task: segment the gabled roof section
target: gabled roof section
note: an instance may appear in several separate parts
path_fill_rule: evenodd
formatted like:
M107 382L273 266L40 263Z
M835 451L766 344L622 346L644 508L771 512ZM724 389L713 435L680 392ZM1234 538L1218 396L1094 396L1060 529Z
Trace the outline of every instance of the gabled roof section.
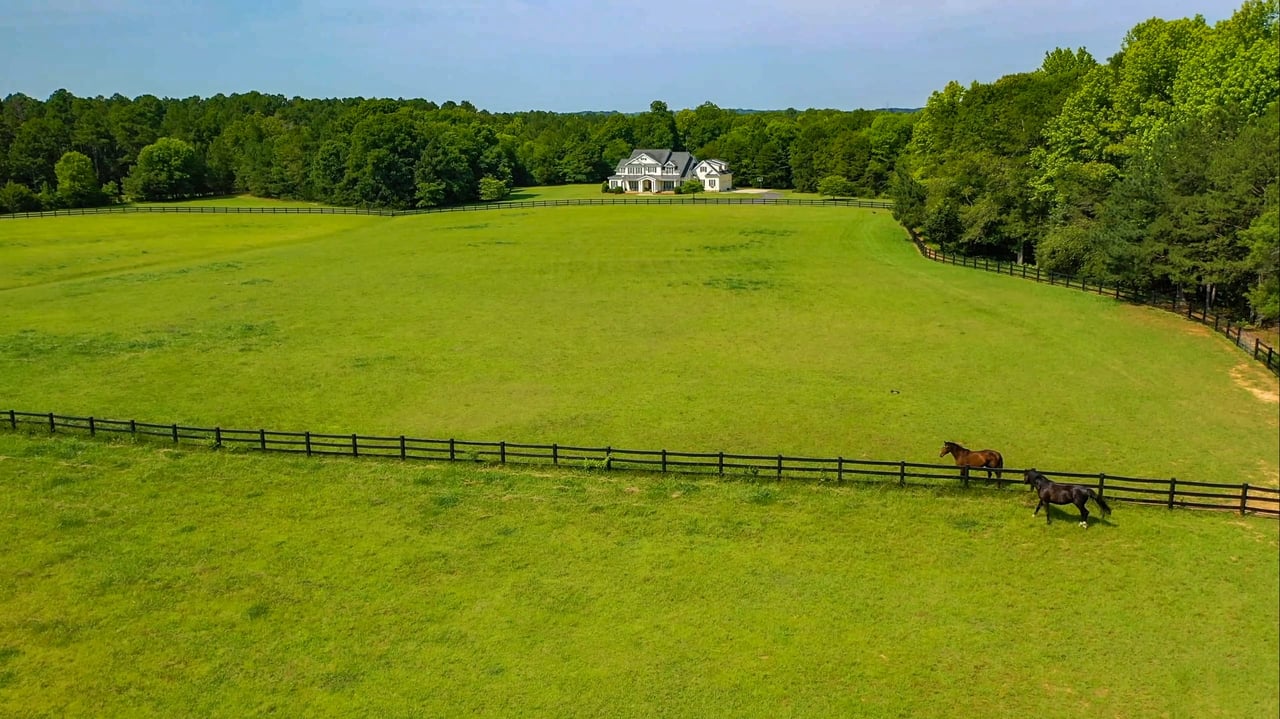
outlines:
M659 164L665 164L670 157L672 153L670 149L637 149L632 152L631 157L626 161L628 164L642 155L647 155Z
M629 157L619 162L617 172L621 173L626 166L632 164L642 156L647 156L655 161L664 170L668 164L674 165L674 172L682 177L690 175L698 160L688 152L680 151L673 151L669 149L635 149Z

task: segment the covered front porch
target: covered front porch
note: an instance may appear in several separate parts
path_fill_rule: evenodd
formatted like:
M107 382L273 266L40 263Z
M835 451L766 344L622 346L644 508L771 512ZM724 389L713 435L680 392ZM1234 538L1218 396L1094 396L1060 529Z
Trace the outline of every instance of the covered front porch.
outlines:
M627 177L623 176L614 176L609 178L609 188L623 187L624 192L647 193L674 192L680 179L658 176Z

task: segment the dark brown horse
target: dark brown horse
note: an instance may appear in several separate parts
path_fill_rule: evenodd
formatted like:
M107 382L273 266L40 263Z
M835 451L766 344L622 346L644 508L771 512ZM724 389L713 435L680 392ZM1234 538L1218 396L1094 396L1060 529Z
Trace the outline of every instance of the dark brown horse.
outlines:
M976 451L972 451L956 443L948 441L943 444L939 457L952 454L957 465L962 468L962 475L967 479L970 467L987 468L987 476L989 481L994 470L998 487L1002 487L1002 476L1003 460L1002 456L998 451L987 449Z
M1055 483L1035 469L1026 469L1024 473L1024 482L1033 486L1038 493L1039 501L1033 515L1037 514L1042 505L1046 508L1046 523L1051 523L1051 511L1050 504L1075 504L1081 513L1080 526L1087 528L1089 513L1085 505L1089 499L1093 499L1102 510L1103 515L1110 515L1111 509L1093 488L1081 485Z

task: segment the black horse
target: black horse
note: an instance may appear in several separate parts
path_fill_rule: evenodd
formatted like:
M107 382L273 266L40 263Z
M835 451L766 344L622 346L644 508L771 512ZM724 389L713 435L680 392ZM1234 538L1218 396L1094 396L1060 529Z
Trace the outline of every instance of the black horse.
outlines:
M1075 504L1081 513L1080 526L1087 528L1089 513L1085 505L1089 499L1093 499L1101 509L1104 515L1110 515L1110 508L1099 494L1092 488L1080 485L1055 483L1035 469L1026 469L1024 473L1024 482L1033 486L1039 497L1039 502L1032 516L1037 515L1041 507L1045 507L1047 523L1051 523L1051 510L1048 504Z

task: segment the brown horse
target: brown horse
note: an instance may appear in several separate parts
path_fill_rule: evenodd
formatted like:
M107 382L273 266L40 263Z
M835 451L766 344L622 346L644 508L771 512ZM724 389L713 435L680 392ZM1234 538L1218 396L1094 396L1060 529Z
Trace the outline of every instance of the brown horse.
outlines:
M998 488L1002 487L1002 476L1003 460L1002 456L998 451L987 449L976 451L972 451L956 443L948 441L943 444L939 457L952 454L957 465L961 467L962 475L967 480L970 467L987 468L987 476L989 481L994 468Z

